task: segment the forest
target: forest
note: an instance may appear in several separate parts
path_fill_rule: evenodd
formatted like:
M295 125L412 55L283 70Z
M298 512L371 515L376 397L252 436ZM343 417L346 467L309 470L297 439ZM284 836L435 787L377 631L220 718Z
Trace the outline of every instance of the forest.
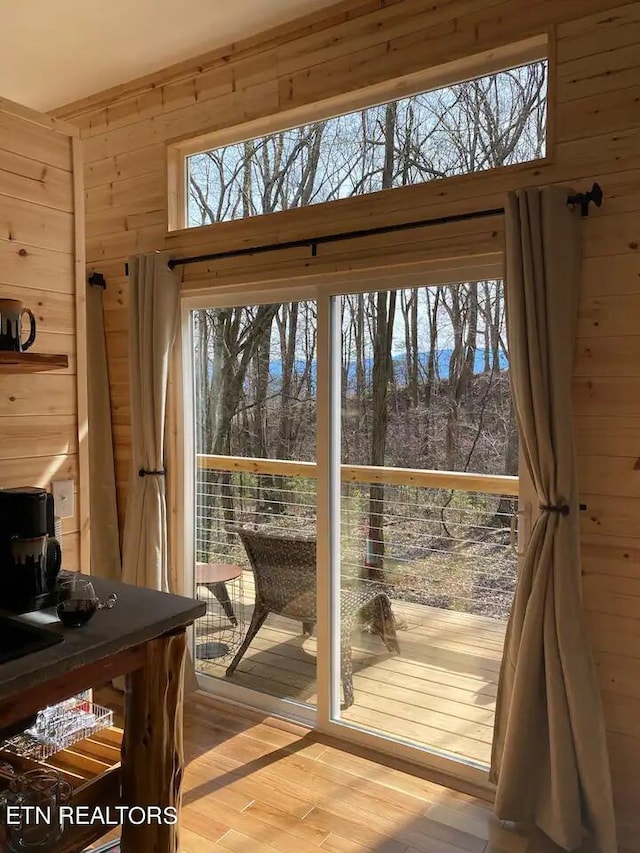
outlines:
M341 455L342 463L498 474L518 474L518 440L510 393L502 281L480 280L343 295L339 300L342 323ZM262 214L534 159L544 155L546 116L546 62L538 62L434 91L192 156L189 165L189 222L193 225ZM206 309L193 314L196 415L194 425L197 453L291 460L315 461L317 315L313 301ZM360 537L367 539L360 573L373 579L389 579L394 560L415 552L415 537L422 532L426 553L466 550L466 558L479 557L477 543L505 544L514 501L487 496L484 502L447 492L423 489L422 529L392 519L400 488L373 484L359 491ZM199 551L225 547L227 525L239 519L280 527L296 501L291 498L297 486L284 477L259 476L239 487L230 474L201 471L198 487ZM314 514L311 506L294 514L305 525ZM453 523L453 510L464 513Z
M546 123L547 60L540 61L365 109L192 155L188 159L188 224L194 226L254 216L495 168L539 158L545 155Z
M517 474L517 437L509 387L502 281L480 281L437 286L345 295L340 299L342 320L341 397L342 462L346 464L376 465L500 474ZM200 311L194 316L197 406L197 445L199 453L315 462L317 316L314 302L302 302Z

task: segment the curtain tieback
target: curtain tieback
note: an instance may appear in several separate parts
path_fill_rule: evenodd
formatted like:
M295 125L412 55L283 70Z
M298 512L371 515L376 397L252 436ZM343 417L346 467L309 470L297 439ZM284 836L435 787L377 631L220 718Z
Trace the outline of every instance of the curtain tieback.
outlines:
M138 472L138 476L142 478L146 476L165 476L166 471L162 469L160 470L149 470L141 468Z
M539 509L544 512L553 513L557 513L564 516L568 516L570 511L568 504L550 505L540 504Z

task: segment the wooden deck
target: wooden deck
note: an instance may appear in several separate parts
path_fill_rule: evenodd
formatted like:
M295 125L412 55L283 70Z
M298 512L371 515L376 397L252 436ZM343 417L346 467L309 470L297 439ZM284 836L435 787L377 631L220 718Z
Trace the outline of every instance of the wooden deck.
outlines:
M361 632L354 633L353 646L355 703L341 715L344 720L414 743L489 765L498 675L506 624L489 618L396 601L393 608L398 623L399 655L389 654L379 637ZM254 640L231 679L233 683L265 693L309 704L316 703L316 638L302 636L300 622L271 615ZM215 659L211 654L218 639L237 646L250 619L253 599L253 578L245 571L241 603L234 604L241 624L233 636L223 619L221 632L202 620L196 631L197 668L201 673L222 678L232 654ZM198 594L209 601L209 610L219 625L217 602L205 589L199 587ZM238 596L238 590L230 587L231 597Z

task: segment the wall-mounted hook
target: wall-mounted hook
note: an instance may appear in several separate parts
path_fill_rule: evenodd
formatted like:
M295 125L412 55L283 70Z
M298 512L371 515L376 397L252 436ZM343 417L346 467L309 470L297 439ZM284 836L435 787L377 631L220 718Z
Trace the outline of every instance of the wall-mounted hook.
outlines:
M101 287L102 289L106 289L106 281L104 275L98 272L93 272L88 278L89 285Z

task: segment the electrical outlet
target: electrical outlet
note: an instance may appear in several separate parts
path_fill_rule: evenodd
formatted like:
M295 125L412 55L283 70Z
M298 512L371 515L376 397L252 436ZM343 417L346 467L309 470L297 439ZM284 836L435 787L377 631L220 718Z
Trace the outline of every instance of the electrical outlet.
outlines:
M52 493L54 501L54 515L58 518L65 518L74 516L74 480L58 480L52 482Z

